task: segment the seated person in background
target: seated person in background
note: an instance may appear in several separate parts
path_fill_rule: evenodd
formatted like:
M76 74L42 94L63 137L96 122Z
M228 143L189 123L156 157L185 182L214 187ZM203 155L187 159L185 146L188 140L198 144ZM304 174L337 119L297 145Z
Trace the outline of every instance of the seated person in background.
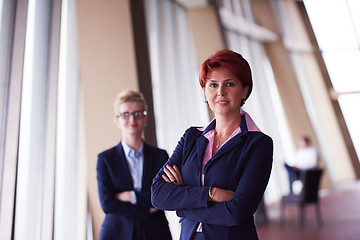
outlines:
M291 164L289 164L285 163L285 167L289 175L290 187L290 191L292 194L293 190L293 189L292 185L295 180L299 179L300 171L302 170L306 170L311 169L317 167L318 161L318 155L316 150L311 144L310 138L306 136L301 136L298 140L297 142L298 148L296 152L295 153L295 161Z

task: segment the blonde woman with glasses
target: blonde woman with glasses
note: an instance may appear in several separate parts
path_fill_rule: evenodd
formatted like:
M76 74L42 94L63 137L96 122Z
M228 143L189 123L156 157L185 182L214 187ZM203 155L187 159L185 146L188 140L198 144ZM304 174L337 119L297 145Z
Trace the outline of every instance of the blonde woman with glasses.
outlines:
M150 191L152 180L158 171L167 160L168 156L166 151L149 145L145 143L142 137L143 133L148 121L146 100L140 92L126 90L118 94L114 103L115 117L115 123L122 133L122 137L119 144L103 152L98 155L97 169L98 189L101 206L106 215L101 228L99 239L102 240L108 239L115 240L134 240L171 239L171 235L164 212L156 209L152 206L150 198Z

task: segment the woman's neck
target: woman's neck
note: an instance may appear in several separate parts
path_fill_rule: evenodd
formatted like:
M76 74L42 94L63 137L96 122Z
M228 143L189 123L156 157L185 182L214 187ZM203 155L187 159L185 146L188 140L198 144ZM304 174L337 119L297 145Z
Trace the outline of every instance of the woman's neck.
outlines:
M131 148L136 152L134 153L137 153L143 141L141 136L128 136L124 135L122 138L122 142L123 141Z
M216 122L215 131L218 136L222 138L223 137L229 136L233 133L235 129L239 127L242 119L240 113L232 118L220 116L216 116Z

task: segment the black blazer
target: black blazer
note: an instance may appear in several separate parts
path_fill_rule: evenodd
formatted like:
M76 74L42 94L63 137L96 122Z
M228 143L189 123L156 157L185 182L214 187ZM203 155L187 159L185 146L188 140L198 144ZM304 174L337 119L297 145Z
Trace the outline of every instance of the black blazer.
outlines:
M270 176L273 158L273 143L270 137L258 131L248 131L245 119L240 124L241 132L224 144L206 164L204 170L204 186L201 186L201 175L202 163L208 142L204 134L215 127L215 120L204 131L192 126L185 132L167 163L171 166L175 165L181 170L184 186L167 183L162 179L163 169L154 177L152 188L152 202L157 208L167 210L176 210L177 215L181 218L181 240L190 240L199 223L202 222L202 232L206 240L254 240L258 239L253 216L261 200ZM210 186L231 190L235 192L234 197L228 202L208 202Z
M123 240L142 239L171 239L171 235L164 212L160 210L152 214L148 213L151 206L152 208L150 193L152 179L167 160L168 156L167 151L150 146L145 143L143 148L144 154L144 159L142 183L142 188L140 192L134 190L132 178L122 145L120 142L118 145L101 153L98 155L97 170L98 189L101 206L106 215L102 225L99 239L119 239ZM115 198L115 195L123 191L135 191L137 200L135 205L128 202L121 201Z

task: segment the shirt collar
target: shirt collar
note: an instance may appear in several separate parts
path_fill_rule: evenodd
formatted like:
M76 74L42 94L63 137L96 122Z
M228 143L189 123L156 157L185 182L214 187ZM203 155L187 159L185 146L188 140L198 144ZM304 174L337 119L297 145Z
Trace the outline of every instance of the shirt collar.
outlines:
M246 124L248 131L253 132L261 132L261 131L257 125L255 123L249 114L241 109L240 114L245 117L246 123Z
M240 124L241 132L245 133L246 132L250 131L251 132L261 132L261 131L255 123L251 117L248 113L241 109L240 112L240 114L242 118L242 120ZM206 127L198 128L198 130L203 131L202 135L204 135L215 128L216 121L215 117Z
M144 143L143 141L139 149L139 150L135 155L135 150L133 149L123 141L121 141L121 143L122 145L126 156L132 156L139 157L143 155L143 149Z

